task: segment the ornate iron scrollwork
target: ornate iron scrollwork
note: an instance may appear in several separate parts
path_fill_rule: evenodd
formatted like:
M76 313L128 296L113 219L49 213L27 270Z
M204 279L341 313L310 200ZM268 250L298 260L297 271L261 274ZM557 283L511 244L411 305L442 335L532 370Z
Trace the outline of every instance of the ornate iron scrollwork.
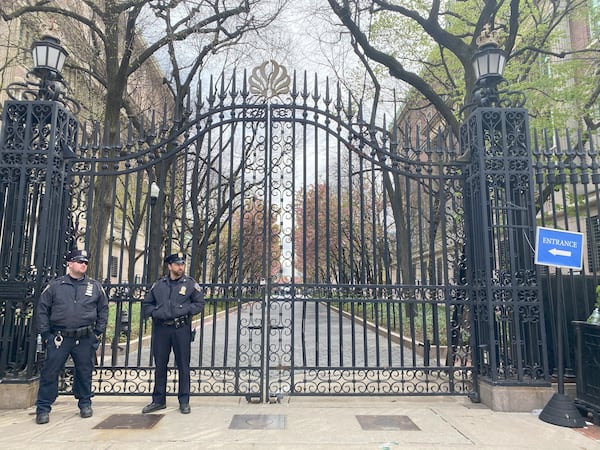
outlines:
M40 78L33 71L29 71L26 75L25 81L10 83L6 88L7 95L13 100L20 101L56 101L62 104L67 110L76 115L80 112L81 108L79 102L65 93L66 83L62 76L47 71L44 77ZM35 81L32 77L39 78Z

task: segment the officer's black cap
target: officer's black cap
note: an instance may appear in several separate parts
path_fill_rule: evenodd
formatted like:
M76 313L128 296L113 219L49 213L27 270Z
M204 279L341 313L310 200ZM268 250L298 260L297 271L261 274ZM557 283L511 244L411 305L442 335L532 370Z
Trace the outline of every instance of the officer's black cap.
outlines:
M179 253L172 254L165 257L164 261L168 264L174 263L181 264L185 263L185 255L181 252L177 252Z
M86 250L72 250L72 251L68 253L66 258L68 262L89 262L89 258L90 256L88 251Z

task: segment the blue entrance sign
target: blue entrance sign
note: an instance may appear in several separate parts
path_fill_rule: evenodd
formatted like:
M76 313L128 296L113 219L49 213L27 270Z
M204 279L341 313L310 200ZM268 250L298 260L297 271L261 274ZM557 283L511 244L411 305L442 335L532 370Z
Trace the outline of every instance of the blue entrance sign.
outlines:
M583 246L583 233L541 227L537 227L536 235L535 264L542 265L559 267L582 270Z

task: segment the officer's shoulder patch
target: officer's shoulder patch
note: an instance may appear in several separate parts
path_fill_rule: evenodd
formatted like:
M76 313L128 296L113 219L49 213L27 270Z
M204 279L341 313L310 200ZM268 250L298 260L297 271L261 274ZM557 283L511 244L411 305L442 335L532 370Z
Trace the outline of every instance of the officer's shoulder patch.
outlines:
M196 291L201 292L202 292L202 289L199 283L195 283L194 288Z

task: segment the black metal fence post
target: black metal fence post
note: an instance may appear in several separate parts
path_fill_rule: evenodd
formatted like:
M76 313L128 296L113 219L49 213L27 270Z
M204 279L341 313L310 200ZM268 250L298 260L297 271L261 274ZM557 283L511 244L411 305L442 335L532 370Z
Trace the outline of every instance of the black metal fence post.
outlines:
M465 168L465 204L467 235L467 280L472 289L475 348L478 353L475 359L479 377L494 384L517 385L549 385L548 361L541 289L534 261L534 241L536 222L534 189L528 111L521 107L525 100L523 93L497 89L504 81L503 74L506 56L497 41L497 31L487 24L477 39L478 50L473 57L473 67L477 81L473 96L475 108L461 127L460 138L461 150L471 159Z
M494 384L527 385L549 385L548 363L541 292L534 263L535 207L532 174L532 159L529 147L529 127L527 110L522 108L479 107L470 115L461 130L461 145L470 153L471 161L466 168L466 202L468 229L467 247L470 271L468 275L472 289L479 375Z
M78 112L78 103L63 94L63 79L59 72L67 53L58 45L58 39L47 37L34 44L34 48L53 47L54 52L38 51L36 66L31 72L39 81L16 82L6 87L11 100L4 103L0 141L0 300L3 312L0 316L0 377L2 381L30 379L37 374L36 353L36 336L33 320L33 311L45 284L63 270L64 255L69 245L70 226L69 159L75 156L78 128L77 120L71 111ZM57 61L38 59L45 55L59 56Z

